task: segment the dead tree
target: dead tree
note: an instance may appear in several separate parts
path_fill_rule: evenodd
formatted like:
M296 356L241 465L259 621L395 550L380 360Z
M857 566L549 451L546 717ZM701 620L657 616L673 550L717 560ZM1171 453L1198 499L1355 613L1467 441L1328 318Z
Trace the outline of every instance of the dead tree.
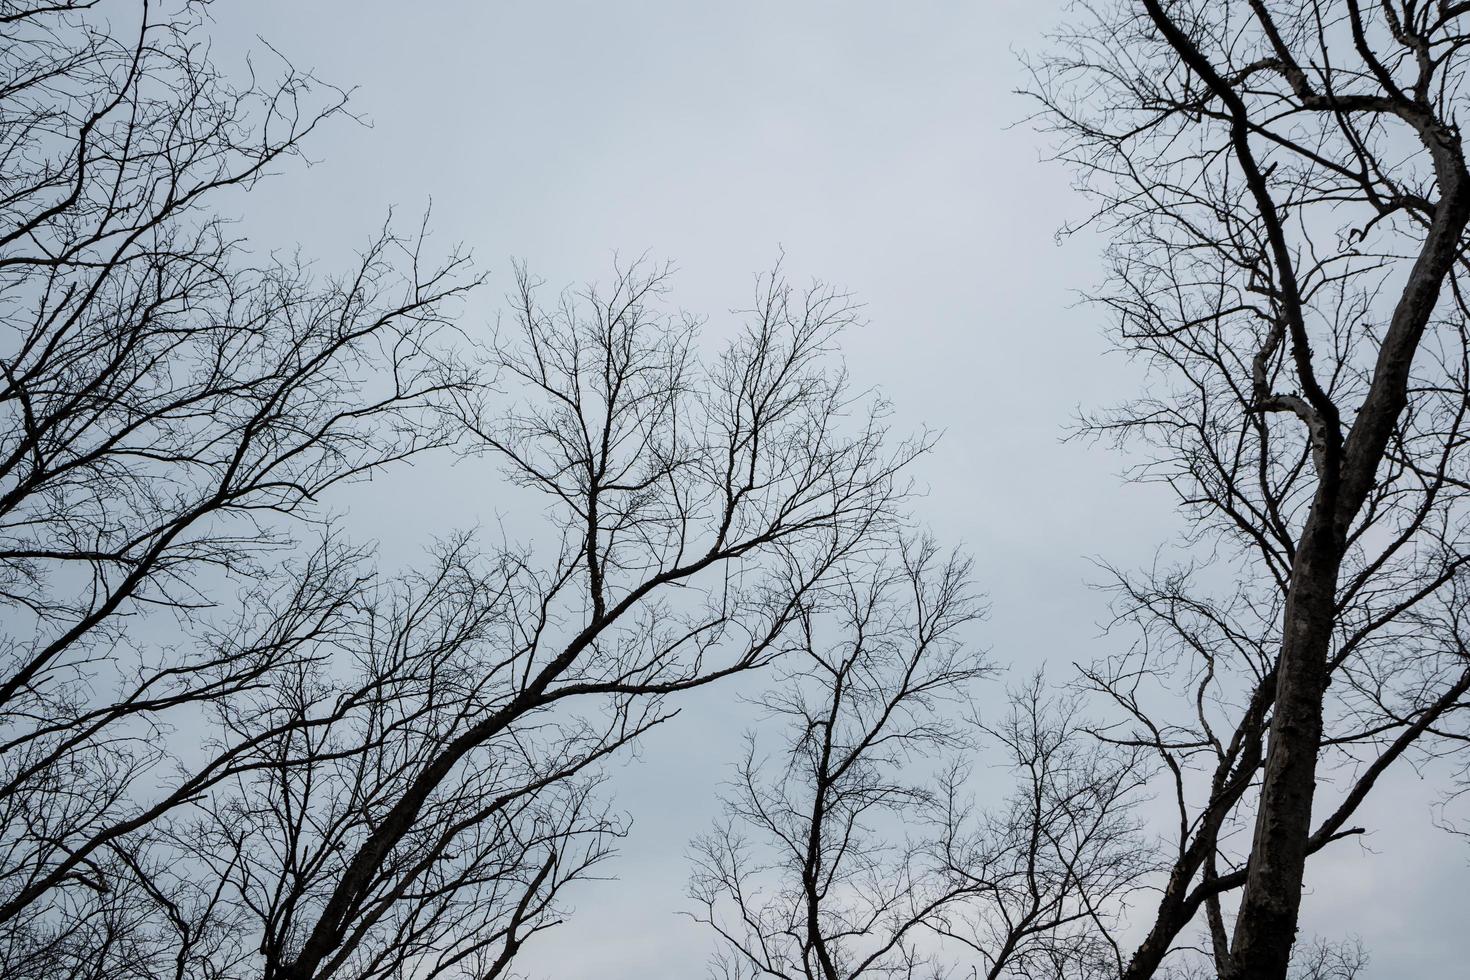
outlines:
M1116 316L1116 339L1148 372L1148 394L1091 423L1090 431L1126 439L1144 455L1138 474L1170 485L1191 523L1197 565L1120 578L1120 615L1143 626L1143 640L1131 654L1087 668L1088 681L1123 712L1109 738L1154 749L1166 766L1177 802L1176 853L1153 926L1124 975L1152 977L1182 931L1204 910L1219 975L1235 979L1286 976L1308 855L1350 831L1351 814L1385 769L1417 745L1433 751L1455 727L1470 680L1461 640L1467 475L1461 455L1470 374L1462 280L1470 182L1459 128L1470 10L1459 4L1314 0L1304 3L1146 1L1076 5L1076 19L1036 71L1035 91L1069 161L1098 205L1091 224L1110 236L1111 280L1097 299ZM1220 896L1241 888L1233 927Z
M723 940L715 972L729 979L771 977L818 980L947 975L956 963L981 976L1076 977L1117 975L1117 952L1108 937L1121 901L1145 867L1128 807L1140 774L1135 753L1100 747L1047 705L1040 679L1017 694L1005 719L985 731L993 762L1019 774L1019 784L1004 805L976 806L957 755L975 749L973 683L993 670L962 634L980 612L967 583L968 565L923 543L901 550L902 559L847 568L845 592L823 615L803 618L803 647L762 703L784 741L774 746L752 734L719 825L695 844L697 867L690 886L698 920L710 925Z

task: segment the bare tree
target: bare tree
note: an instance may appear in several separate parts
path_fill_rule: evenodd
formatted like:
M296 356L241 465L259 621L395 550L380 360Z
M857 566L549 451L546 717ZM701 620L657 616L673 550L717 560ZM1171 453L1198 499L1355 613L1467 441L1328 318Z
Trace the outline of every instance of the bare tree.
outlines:
M1138 749L1100 744L1090 737L1080 703L1049 693L1040 674L1010 693L1010 706L997 725L981 721L980 753L1011 772L1016 783L999 806L958 805L961 782L952 776L946 781L947 806L941 841L944 872L963 901L945 907L933 928L962 944L978 962L973 973L991 980L1010 976L1027 980L1118 977L1124 962L1117 935L1134 894L1158 864L1145 842L1135 812L1150 764Z
M1291 980L1356 980L1363 975L1371 959L1359 939L1353 938L1338 942L1331 942L1318 937L1308 942L1299 941L1293 951L1292 963L1288 975ZM1164 974L1172 980L1213 980L1218 976L1212 957L1200 951L1185 950L1186 957L1179 957L1165 969Z
M980 612L968 589L968 563L940 557L928 542L902 549L902 560L849 568L840 602L803 622L804 647L762 703L771 718L784 723L785 744L771 752L752 734L721 824L696 842L697 866L691 888L699 919L714 928L725 944L714 969L724 977L775 977L817 980L945 975L956 961L974 960L974 972L987 978L1116 976L1119 955L1108 937L1123 898L1146 866L1129 812L1129 795L1138 785L1137 753L1098 747L1047 702L1040 678L1017 693L1002 724L984 729L1006 766L1022 776L1005 806L980 808L968 797L968 771L952 758L973 748L971 684L993 670L961 634Z
M462 537L440 548L432 569L360 593L349 614L272 686L226 705L220 721L235 743L253 745L250 761L211 797L202 816L179 825L175 851L209 867L205 879L221 883L220 913L258 941L265 977L281 975L329 900L350 856L412 785L421 770L484 710L502 681L492 650L515 628L522 568L505 560L487 567L470 539ZM530 724L486 749L441 785L400 841L367 875L349 929L317 975L396 978L408 969L422 976L500 977L525 939L557 922L556 895L606 856L622 827L595 795L596 763L660 719L624 710L614 715L612 730L557 717Z
M275 81L234 85L211 66L198 3L166 17L144 3L0 5L0 306L6 345L0 359L0 599L8 608L0 671L0 971L15 977L502 977L526 939L560 921L562 889L602 862L624 826L598 789L601 762L671 714L668 696L768 662L826 587L833 568L886 534L905 492L898 473L926 442L887 445L882 406L849 388L827 355L854 312L844 296L820 285L800 293L772 275L730 344L703 357L694 320L662 311L663 271L623 269L608 292L567 293L546 309L532 280L521 276L512 326L486 347L451 327L452 301L479 281L458 254L432 266L418 238L381 233L346 276L322 280L297 261L253 264L216 210L224 193L251 188L324 120L343 111L343 94L283 65ZM448 538L421 572L384 573L323 516L331 488L428 451L493 457L548 515L551 547Z
M324 281L293 261L251 264L210 203L233 190L249 189L323 121L342 112L343 95L283 65L275 79L234 86L211 68L199 34L200 4L164 17L151 4L5 3L0 50L0 412L0 596L7 624L0 654L0 959L7 975L157 975L156 948L142 924L162 909L138 872L151 864L148 842L158 823L227 775L240 760L236 744L203 758L170 736L222 701L259 685L293 662L300 637L347 595L308 561L283 597L299 602L252 642L214 643L215 612L237 589L261 586L293 547L292 527L319 514L315 502L333 486L453 439L432 404L468 381L440 343L446 304L473 283L456 255L435 268L420 262L419 241L383 232L346 275Z
M498 338L490 358L523 399L506 409L461 399L460 417L473 435L470 450L500 459L512 480L541 494L560 545L548 552L452 550L441 572L401 596L353 660L373 665L347 700L333 684L314 700L268 697L261 716L291 704L299 719L250 721L289 736L268 744L276 762L261 769L266 788L246 787L216 823L231 838L220 853L264 853L247 839L305 841L254 868L242 862L248 905L266 922L267 977L393 976L407 964L434 973L500 977L525 938L557 921L556 891L600 860L621 829L592 795L598 762L670 715L667 697L771 661L809 605L820 602L835 565L886 532L903 492L896 475L922 444L885 449L879 415L847 432L839 417L861 409L823 355L852 312L841 296L819 285L800 295L774 277L763 280L759 306L735 339L702 368L692 319L661 312L662 271L620 273L610 290L563 294L550 310L540 305L535 282L522 276L514 327Z
M1111 284L1098 298L1116 317L1118 345L1139 357L1150 376L1149 394L1092 423L1089 431L1129 439L1147 455L1138 474L1170 485L1190 520L1198 564L1119 578L1120 619L1141 625L1143 639L1130 654L1088 667L1086 680L1123 712L1106 737L1153 749L1164 763L1177 807L1176 851L1153 926L1124 975L1154 976L1179 934L1204 910L1218 974L1233 978L1284 978L1295 935L1306 856L1347 833L1353 812L1386 768L1417 746L1435 752L1455 730L1470 682L1462 630L1467 476L1461 455L1470 372L1461 281L1470 189L1459 128L1469 9L1454 3L1325 1L1142 2L1075 5L1077 20L1037 70L1035 90L1097 210L1091 223L1110 235ZM1233 928L1220 896L1242 888ZM1237 833L1250 838L1244 855L1231 846Z

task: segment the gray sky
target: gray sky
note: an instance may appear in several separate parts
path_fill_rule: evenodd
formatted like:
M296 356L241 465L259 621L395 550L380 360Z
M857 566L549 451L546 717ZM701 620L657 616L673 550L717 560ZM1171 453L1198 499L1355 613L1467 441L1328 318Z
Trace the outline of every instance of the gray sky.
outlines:
M947 435L918 473L929 488L920 515L944 542L968 547L993 611L980 634L997 659L1024 673L1047 661L1056 675L1125 641L1098 637L1105 599L1087 588L1093 555L1126 567L1147 563L1175 525L1165 493L1121 482L1123 458L1059 439L1079 406L1101 407L1127 393L1132 373L1120 358L1103 358L1102 322L1074 296L1099 278L1098 244L1086 236L1057 244L1055 229L1085 211L1062 168L1042 162L1046 141L1026 125L1016 50L1041 48L1041 33L1063 14L1050 2L674 2L255 0L214 5L219 46L229 56L256 34L333 83L358 87L352 103L373 125L334 124L309 146L317 165L292 169L250 197L244 228L260 246L301 247L327 270L375 229L391 205L411 221L432 199L437 240L469 244L493 280L469 314L471 326L490 321L516 256L555 286L608 275L613 252L672 260L679 270L671 299L722 332L751 294L752 278L784 251L792 278L823 277L853 290L870 324L847 338L844 354L858 383L879 386L897 405L896 429L943 428ZM588 885L574 895L575 918L530 947L520 967L531 977L676 980L702 975L711 936L682 918L686 841L705 828L747 714L723 696L703 696L647 744L639 762L616 771L617 798L636 824L612 871L620 881ZM1373 952L1372 977L1459 975L1468 852L1430 826L1427 788L1401 772L1363 813L1374 855L1345 842L1312 863L1304 929L1334 938L1358 933ZM412 508L375 492L354 505L354 517L397 558L456 524L492 520L504 505L494 489L458 469L414 473Z

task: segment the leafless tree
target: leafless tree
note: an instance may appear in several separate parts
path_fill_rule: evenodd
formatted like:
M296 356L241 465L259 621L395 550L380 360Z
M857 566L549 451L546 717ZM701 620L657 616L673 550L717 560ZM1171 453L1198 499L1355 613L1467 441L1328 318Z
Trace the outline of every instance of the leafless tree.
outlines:
M941 836L943 867L961 901L942 909L934 930L959 942L977 962L971 973L993 980L1005 977L1054 980L1117 977L1124 963L1117 933L1137 889L1158 864L1145 842L1135 813L1149 772L1149 760L1133 747L1117 747L1091 740L1079 703L1050 693L1039 674L1010 694L1010 705L998 724L980 723L979 753L1013 773L1015 784L1000 806L959 805L961 782L952 776L946 781L947 802Z
M337 886L348 858L414 783L415 778L488 704L501 681L491 651L517 626L520 569L506 559L487 567L470 539L462 537L440 548L432 569L359 594L348 614L271 686L224 706L220 724L234 743L252 745L250 764L238 766L229 784L212 794L201 817L179 824L175 850L209 866L205 879L220 882L219 916L258 940L264 976L280 976ZM557 893L605 857L622 828L594 793L596 763L659 719L628 710L614 714L612 731L561 718L545 718L488 747L442 784L395 847L366 875L349 930L316 975L364 978L402 975L500 977L524 940L557 921ZM338 576L352 565L333 555Z
M419 242L383 232L344 277L323 280L293 261L252 264L211 205L223 195L250 188L324 120L342 111L342 94L282 65L275 78L234 86L211 68L198 32L198 4L166 17L149 4L4 3L0 52L0 409L0 593L6 624L0 662L0 966L9 975L155 975L155 946L140 925L159 909L138 871L150 862L146 840L160 822L225 775L239 759L232 745L212 757L184 757L170 732L291 663L301 631L315 629L306 606L290 610L254 642L214 643L222 597L261 586L330 487L452 440L432 403L467 382L465 373L438 348L446 304L473 283L458 256L435 268L419 264ZM320 595L325 579L307 576L286 591L329 607L344 597Z
M690 885L698 919L714 928L724 942L714 972L728 978L783 977L816 980L947 975L956 962L970 962L986 978L1115 976L1119 963L1109 935L1121 902L1146 866L1129 810L1139 779L1137 753L1098 746L1048 703L1040 678L1016 694L1003 723L984 730L1004 765L1022 776L1007 805L980 808L968 797L968 773L953 757L974 750L972 683L993 670L962 634L980 611L968 589L968 563L942 557L926 542L900 549L902 560L849 568L840 601L803 621L803 649L762 703L770 719L783 723L785 743L773 751L753 734L727 801L726 818L696 843L697 869Z
M348 275L323 280L297 261L253 263L218 212L222 195L252 188L325 119L343 112L343 94L283 65L275 80L234 85L210 65L200 3L166 15L145 3L0 4L0 316L4 316L0 445L0 597L7 609L0 663L0 972L17 977L502 977L525 939L559 921L562 889L600 864L624 826L598 789L601 762L671 714L668 696L768 662L826 587L833 568L887 534L905 492L898 472L926 443L887 444L882 405L849 388L827 355L854 311L841 293L767 277L745 325L723 349L704 351L693 319L662 311L663 271L627 268L606 292L569 293L543 308L535 282L522 275L512 323L487 347L451 326L452 301L479 281L458 254L430 265L419 237L378 236ZM324 518L330 489L424 452L492 456L548 515L550 535L504 543L452 535L420 572L386 573Z
M1337 943L1332 943L1317 939L1305 948L1297 951L1300 955L1294 957L1292 976L1301 980L1356 980L1367 967L1370 959L1361 942L1355 939Z
M1173 867L1163 884L1156 920L1124 975L1152 977L1183 930L1203 911L1220 977L1281 978L1287 974L1308 855L1351 831L1352 814L1386 768L1412 750L1441 751L1461 730L1470 670L1463 641L1466 473L1462 455L1470 380L1462 280L1470 188L1460 130L1469 7L1437 2L1140 0L1136 3L1081 3L1051 56L1036 65L1035 94L1097 209L1090 224L1110 236L1111 280L1097 299L1116 316L1116 339L1148 372L1148 394L1089 425L1144 452L1138 475L1170 485L1191 523L1192 564L1118 578L1120 620L1140 625L1142 639L1129 654L1087 667L1086 680L1122 713L1105 737L1156 751L1178 807ZM1220 897L1241 888L1232 927Z
M1308 942L1299 941L1293 951L1292 961L1288 976L1292 980L1355 980L1364 975L1371 958L1357 937L1334 943L1318 937ZM1201 950L1182 950L1183 955L1174 957L1172 962L1164 968L1163 975L1173 980L1213 980L1218 976L1212 956Z
M371 680L345 720L349 760L341 764L327 724L323 744L300 750L322 761L304 767L291 744L280 744L281 762L264 770L270 790L247 789L218 825L239 832L242 809L266 799L257 839L299 839L298 824L320 840L252 875L252 909L269 922L267 977L390 976L411 960L420 969L499 977L524 938L556 921L555 890L601 859L619 827L590 794L597 762L669 716L668 696L767 663L784 649L789 631L822 596L837 562L871 547L897 517L898 471L923 444L884 449L881 416L864 413L824 354L852 311L841 296L819 285L802 294L769 276L744 329L702 368L694 320L661 312L664 272L632 268L603 293L591 288L543 307L534 281L522 275L514 324L496 340L490 359L522 398L509 408L462 398L458 415L472 434L471 449L502 461L511 479L545 500L559 548L460 553L432 580L399 598L388 629L358 656L401 688ZM308 718L342 714L342 695L333 693L304 708L292 731L319 728ZM867 421L851 428L840 418L855 411ZM233 842L223 853L261 851Z

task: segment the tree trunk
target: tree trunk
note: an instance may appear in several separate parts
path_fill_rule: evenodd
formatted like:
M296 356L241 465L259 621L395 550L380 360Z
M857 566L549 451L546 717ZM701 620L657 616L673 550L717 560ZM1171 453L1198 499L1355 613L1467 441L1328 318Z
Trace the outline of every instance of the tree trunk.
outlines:
M1320 492L1295 562L1285 611L1282 648L1278 665L1275 704L1269 732L1266 765L1247 875L1246 889L1236 923L1229 963L1219 964L1221 980L1284 980L1294 940L1312 817L1315 776L1323 726L1322 705L1333 627L1336 586L1342 555L1340 536L1332 525L1333 508Z

